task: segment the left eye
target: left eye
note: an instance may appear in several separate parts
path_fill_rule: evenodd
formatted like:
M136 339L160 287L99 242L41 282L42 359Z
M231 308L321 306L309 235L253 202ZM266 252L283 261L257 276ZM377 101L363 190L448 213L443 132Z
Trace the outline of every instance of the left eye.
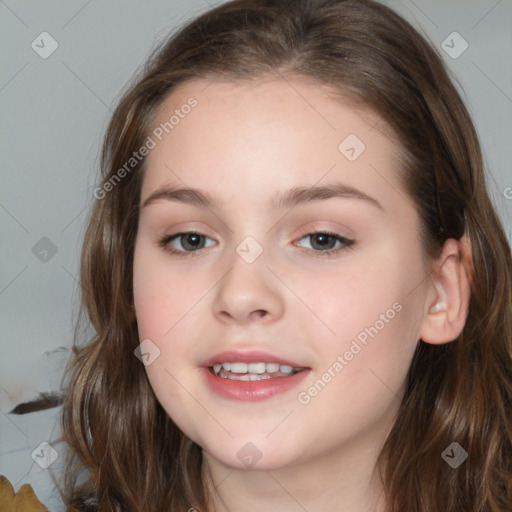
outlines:
M311 248L317 252L327 252L325 253L335 252L351 245L354 242L337 234L328 232L316 232L314 233L310 233L299 240L299 242L303 240L310 240ZM336 244L340 244L337 247Z

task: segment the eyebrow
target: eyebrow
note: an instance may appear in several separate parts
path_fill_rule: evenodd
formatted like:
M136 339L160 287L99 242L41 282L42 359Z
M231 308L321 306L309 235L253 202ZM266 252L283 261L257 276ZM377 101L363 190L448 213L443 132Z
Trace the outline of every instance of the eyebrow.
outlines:
M292 208L296 206L321 200L325 200L333 198L348 198L361 200L383 211L385 211L381 204L374 198L351 186L337 182L322 186L300 186L294 187L283 193L276 193L271 206L276 209ZM171 187L165 184L148 196L142 205L142 208L160 199L205 207L209 209L218 209L222 203L220 199L204 191L198 189L190 188Z

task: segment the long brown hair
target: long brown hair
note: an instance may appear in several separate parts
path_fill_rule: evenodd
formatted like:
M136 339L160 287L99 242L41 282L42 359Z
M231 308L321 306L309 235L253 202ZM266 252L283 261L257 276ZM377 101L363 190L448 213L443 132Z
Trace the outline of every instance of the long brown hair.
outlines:
M163 511L210 510L201 463L201 449L179 430L157 402L142 365L132 353L139 343L133 308L132 271L144 158L119 179L119 170L145 142L157 109L177 85L194 78L249 80L266 75L310 77L328 85L344 100L371 108L387 122L400 145L404 189L413 200L421 220L425 254L435 258L448 238L467 239L471 248L471 297L466 325L457 340L439 347L419 341L408 376L408 384L397 419L378 460L390 512L470 511L509 512L512 508L512 259L506 236L487 193L480 145L472 121L436 50L408 23L390 9L370 0L233 0L193 19L158 47L120 100L106 133L102 156L102 187L93 207L83 245L81 275L83 316L91 322L96 334L86 345L75 339L75 357L69 371L62 421L63 436L70 448L65 495L68 510ZM454 470L440 456L453 441L467 450L469 460Z

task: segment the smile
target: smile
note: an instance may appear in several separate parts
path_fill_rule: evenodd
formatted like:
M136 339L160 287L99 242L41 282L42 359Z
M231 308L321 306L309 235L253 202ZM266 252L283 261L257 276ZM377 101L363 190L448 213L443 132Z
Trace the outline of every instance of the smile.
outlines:
M290 377L303 370L303 368L293 368L292 366L275 363L255 362L251 363L235 362L227 362L225 363L218 363L209 369L215 376L231 380L246 381L256 381L277 378Z

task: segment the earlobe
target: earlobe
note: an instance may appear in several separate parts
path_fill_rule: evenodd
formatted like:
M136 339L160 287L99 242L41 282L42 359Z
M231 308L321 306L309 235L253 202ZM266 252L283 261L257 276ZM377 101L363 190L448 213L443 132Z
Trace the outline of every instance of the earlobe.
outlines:
M420 331L420 339L427 343L434 344L441 344L450 342L456 339L462 331L466 321L470 296L470 271L467 267L468 258L464 257L467 252L467 242L463 239L459 241L450 239L445 242L442 254L435 263L430 282L430 288L426 296L426 311Z

